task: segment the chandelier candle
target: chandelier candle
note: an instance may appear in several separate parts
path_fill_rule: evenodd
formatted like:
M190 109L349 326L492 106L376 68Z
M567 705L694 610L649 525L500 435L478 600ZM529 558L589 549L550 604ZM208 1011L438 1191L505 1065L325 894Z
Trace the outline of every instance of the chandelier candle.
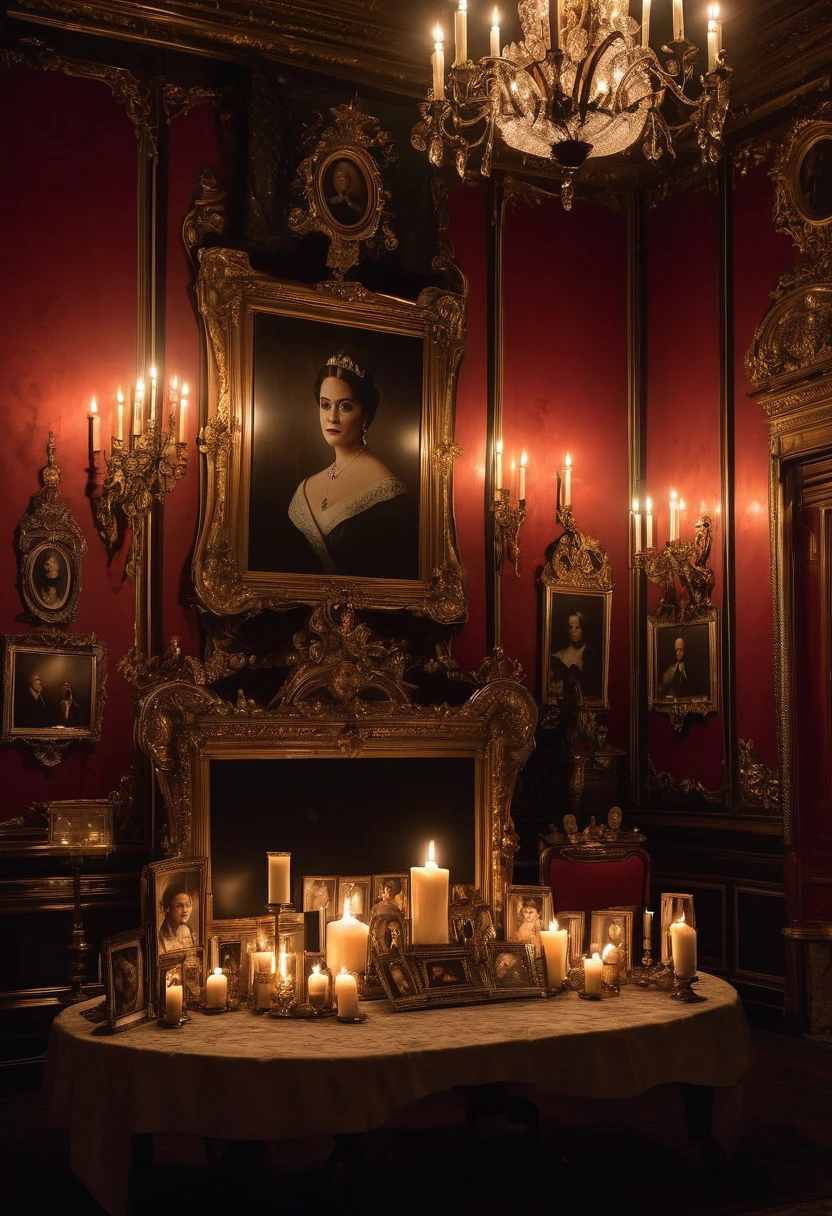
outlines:
M521 455L519 481L519 497L521 501L525 501L526 497L526 471L528 460L527 454L524 450Z
M492 25L490 31L490 56L496 58L500 58L500 38L499 15L498 11L495 7L492 17Z
M684 914L681 919L670 926L672 958L675 974L681 979L689 979L696 975L697 967L697 931L684 922Z
M411 891L413 926L413 944L447 943L449 939L448 932L448 910L449 870L438 866L435 860L434 841L430 841L427 860L424 867L411 867Z
M633 529L633 550L635 554L641 552L641 515L639 509L639 500L635 498L632 505Z
M467 0L459 0L458 8L454 15L455 55L453 67L459 66L466 63L468 59L467 46Z
M346 968L342 966L335 979L335 989L338 1017L346 1019L356 1019L359 1015L357 985L355 977L347 972Z
M584 991L586 996L600 996L603 970L603 961L596 951L591 958L584 957Z
M540 934L545 961L547 981L549 988L555 987L565 982L567 971L568 931L559 929L558 920L552 920L548 930L542 930Z
M117 429L115 438L121 443L123 443L124 432L123 428L124 422L124 398L120 387L117 393Z
M649 48L650 24L650 16L651 0L643 0L641 32L641 46L646 49Z
M91 465L94 461L94 453L101 451L101 419L98 413L98 409L95 397L93 397L90 406L90 411L88 416L89 428L89 457Z
M151 388L150 393L149 424L153 429L156 419L157 391L157 383L156 368L151 366L150 371Z
M496 444L496 463L495 486L494 495L496 500L499 498L499 491L502 487L502 441L498 440Z
M228 981L221 968L215 968L213 974L208 976L206 984L206 1007L211 1008L221 1008L225 1006L227 999L227 993Z
M677 42L684 40L684 29L683 0L673 0L672 7L673 33L673 40Z
M438 24L434 29L435 48L431 60L433 79L433 94L436 101L445 100L444 75L444 53L443 30Z
M137 381L134 392L133 405L133 422L132 433L140 436L143 432L144 385L144 381L140 379Z
M327 967L336 975L343 969L356 972L365 972L366 963L369 927L352 916L348 897L344 901L343 918L329 923L326 936L326 951Z
M572 460L569 452L565 454L564 466L563 489L563 508L571 507L572 501Z
M181 394L179 414L179 442L183 444L187 442L187 418L188 396L188 385L183 383Z
M291 904L290 883L290 869L291 853L287 852L267 852L268 863L268 904Z
M650 551L653 547L653 521L652 500L649 496L646 500L646 549Z

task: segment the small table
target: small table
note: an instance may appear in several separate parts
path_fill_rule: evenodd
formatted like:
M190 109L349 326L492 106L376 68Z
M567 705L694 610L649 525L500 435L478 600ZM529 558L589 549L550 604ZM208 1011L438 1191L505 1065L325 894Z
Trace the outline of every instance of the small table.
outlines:
M100 1205L113 1216L127 1213L132 1136L156 1132L190 1133L205 1138L259 1141L357 1133L375 1128L422 1098L460 1086L475 1087L497 1083L522 1084L550 1094L609 1099L633 1096L667 1081L715 1089L712 1133L728 1156L734 1152L739 1135L739 1083L753 1059L744 1015L736 991L722 980L703 974L697 991L708 1000L691 1006L673 1002L667 994L625 986L620 996L592 1003L570 992L550 1000L506 1002L476 1006L395 1014L386 1002L365 1003L366 1022L348 1026L330 1018L315 1022L254 1016L244 1011L209 1018L197 1012L180 1030L162 1030L153 1021L115 1035L105 1035L84 1016L94 1002L64 1010L53 1024L47 1071L54 1117L70 1127L71 1166Z

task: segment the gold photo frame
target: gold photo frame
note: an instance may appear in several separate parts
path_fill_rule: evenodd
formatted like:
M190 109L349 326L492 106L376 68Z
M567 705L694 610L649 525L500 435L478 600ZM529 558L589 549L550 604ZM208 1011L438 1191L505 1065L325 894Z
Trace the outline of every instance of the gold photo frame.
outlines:
M150 990L150 977L154 974L150 969L148 954L148 935L147 926L104 938L101 949L101 966L105 997L106 1028L113 1033L147 1021L151 1015L154 1002Z
M566 684L579 682L585 705L594 708L609 708L608 683L612 590L605 591L548 585L544 590L541 651L541 699L545 704L560 696ZM575 655L580 655L582 666L577 666Z
M19 521L16 536L18 555L18 587L28 618L33 622L41 621L55 626L75 619L82 582L82 559L87 550L86 540L67 504L60 497L60 471L55 462L55 433L50 431L47 446L47 464L40 471L42 488L32 496L28 510Z
M254 271L244 253L216 247L202 252L197 291L208 342L208 403L202 443L207 476L193 563L194 586L202 607L222 617L318 602L334 587L349 582L357 603L366 608L407 610L449 623L466 619L468 582L457 551L452 512L452 467L459 450L452 434L456 383L465 343L464 298L435 288L424 290L415 302L377 295L356 284L341 284L337 292L286 283ZM340 375L353 376L358 413L381 480L343 500L326 516L328 493L306 492L307 481L330 469L337 434L322 430L319 399L324 370L336 356Z
M669 716L674 730L680 731L688 715L704 716L719 712L720 697L719 626L717 609L711 609L706 618L672 622L648 617L648 709Z

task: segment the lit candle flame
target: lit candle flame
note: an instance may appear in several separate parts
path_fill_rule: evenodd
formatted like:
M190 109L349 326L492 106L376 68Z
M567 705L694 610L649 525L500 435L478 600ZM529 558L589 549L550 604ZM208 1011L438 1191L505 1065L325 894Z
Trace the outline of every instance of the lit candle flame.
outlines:
M549 928L550 931L558 931L559 927L559 924L556 918L555 920L550 921Z
M117 402L121 404L124 402L124 397L121 389L119 388L117 392Z
M90 411L92 415L96 414L98 409L95 397L91 399Z
M429 843L428 852L428 862L435 863L435 847L434 842L432 839Z
M565 456L565 460L564 462L566 468L570 468L572 464L571 454L568 451Z

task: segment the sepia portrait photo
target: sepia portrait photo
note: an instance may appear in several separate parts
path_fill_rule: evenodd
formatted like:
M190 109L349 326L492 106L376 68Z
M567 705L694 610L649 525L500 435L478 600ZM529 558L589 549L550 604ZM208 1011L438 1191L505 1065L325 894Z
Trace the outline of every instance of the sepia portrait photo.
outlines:
M42 543L30 553L27 569L30 596L39 607L50 612L58 612L65 606L72 592L73 566L69 553L59 544Z
M148 982L148 965L145 929L128 931L106 938L102 944L102 975L104 983L107 1025L110 1030L116 1031L146 1020L149 1015Z
M335 151L323 159L318 166L316 182L320 214L325 221L335 229L347 229L352 237L374 219L374 213L377 203L377 193L373 177L359 160L357 149Z
M505 915L505 939L510 942L518 942L531 946L536 958L542 955L541 929L548 929L552 918L552 893L549 887L530 887L509 885L506 890Z
M191 857L154 862L145 867L142 873L142 882L147 921L152 933L151 952L155 956L192 950L204 944L203 937L205 925L207 860L203 857Z

